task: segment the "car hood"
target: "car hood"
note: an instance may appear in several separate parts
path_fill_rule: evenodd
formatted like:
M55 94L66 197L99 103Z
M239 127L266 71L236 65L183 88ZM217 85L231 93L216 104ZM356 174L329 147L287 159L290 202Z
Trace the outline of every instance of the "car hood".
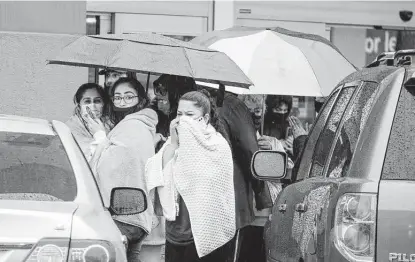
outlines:
M71 235L72 218L74 213L77 208L77 204L72 202L22 201L18 201L0 200L0 262L5 261L22 261L29 252L32 247L40 240L44 238L65 238L69 239Z

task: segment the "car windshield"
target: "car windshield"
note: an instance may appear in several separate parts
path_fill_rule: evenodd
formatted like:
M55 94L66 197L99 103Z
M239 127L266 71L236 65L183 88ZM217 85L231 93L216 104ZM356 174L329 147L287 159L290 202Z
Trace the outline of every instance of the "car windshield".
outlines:
M0 200L23 200L46 201L72 201L76 198L77 192L76 179L65 150L58 136L52 135L9 132L0 132Z

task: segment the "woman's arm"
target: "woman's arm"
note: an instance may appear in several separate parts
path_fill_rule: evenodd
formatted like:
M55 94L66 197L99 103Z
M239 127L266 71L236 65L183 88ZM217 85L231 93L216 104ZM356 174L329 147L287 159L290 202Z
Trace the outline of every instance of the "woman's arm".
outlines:
M94 141L90 143L89 150L89 154L87 155L85 155L87 159L88 163L90 161L93 156L95 152L97 147L102 143L107 140L107 137L105 131L101 131L103 130L97 132L93 135Z
M173 119L170 125L170 139L171 143L168 145L166 147L163 153L163 169L172 158L174 157L175 153L179 146L179 141L177 128L179 121L179 119Z
M167 145L163 153L163 170L166 167L168 162L172 159L174 159L173 158L175 154L176 149L177 151L177 146L172 144L168 144L170 145Z

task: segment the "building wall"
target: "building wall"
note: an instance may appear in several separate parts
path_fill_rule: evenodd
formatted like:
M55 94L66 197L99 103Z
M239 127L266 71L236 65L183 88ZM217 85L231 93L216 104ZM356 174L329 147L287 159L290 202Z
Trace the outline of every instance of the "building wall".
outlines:
M108 15L112 15L112 32L118 34L140 32L153 32L166 35L187 41L196 36L212 30L213 26L212 13L213 15L213 1L137 1L133 2L129 1L87 1L87 7L88 15L99 15L101 19L107 20ZM145 87L147 85L148 74L141 74L137 73L137 78ZM158 76L151 75L149 81L149 94L154 96L152 82L158 78ZM101 26L101 33L106 33L110 30L106 27ZM99 83L104 84L104 76L99 76ZM233 5L230 6L232 12ZM229 24L234 24L232 20Z
M384 51L395 51L398 30L415 30L415 18L408 22L402 21L399 15L399 11L408 10L415 12L415 1L257 1L243 1L231 0L227 1L211 0L206 1L138 1L133 3L121 1L116 2L88 2L87 8L89 12L95 12L114 13L115 31L118 33L138 31L149 31L174 35L196 35L213 30L220 30L235 26L268 27L283 27L291 30L320 35L333 42L348 59L357 67L362 67L369 63L380 53Z
M152 32L174 35L195 36L211 30L212 24L208 18L210 17L213 1L143 1L129 2L121 1L117 2L101 1L87 1L87 9L89 13L96 13L100 14L107 13L113 13L114 29L114 33Z
M47 59L57 55L59 50L77 38L73 34L81 35L85 34L86 26L86 2L49 2L0 2L0 66L1 94L0 113L11 114L50 119L65 120L72 114L73 106L72 97L79 86L87 81L87 69L53 65L47 65Z
M396 30L409 29L415 29L415 18L406 23L400 19L399 10L411 10L415 12L415 1L409 1L293 1L263 1L211 0L209 1L148 1L126 2L122 1L112 2L88 2L87 8L88 12L114 13L114 27L116 33L127 33L137 31L148 31L166 34L187 36L198 35L211 30L221 30L235 26L263 27L281 27L296 31L320 35L333 42L349 60L357 67L362 67L374 59L378 52L392 51L396 42ZM295 98L294 104L303 120L311 121L313 117L314 105L313 100L308 98ZM147 76L143 74L138 77L145 86ZM375 25L377 28L382 27L389 30L374 30ZM150 83L154 80L152 75Z
M86 3L83 1L0 1L0 31L34 32L68 34L85 34L85 29Z
M159 15L143 14L133 14L117 13L115 16L115 33L123 33L146 32L155 32L169 35L173 35L196 36L208 31L208 21L206 17L194 17L176 16L157 14Z
M332 31L331 40L341 51L354 65L358 67L362 67L366 64L366 60L364 46L366 35L366 31L359 28L333 28Z
M236 12L235 5L234 1L215 1L213 9L214 9L214 14L213 23L213 29L216 30L221 30L229 28L234 26L236 18Z
M315 1L235 1L235 7L237 11L237 19L243 19L260 20L264 19L268 20L291 21L317 23L325 23L331 25L374 25L392 27L415 27L415 18L406 23L399 18L399 10L410 10L415 11L415 2L411 1Z
M292 30L321 35L332 41L349 60L357 67L362 67L371 62L380 53L386 51L395 51L396 39L399 30L415 30L415 18L408 22L402 21L399 15L400 10L409 10L415 12L415 1L409 1L290 1L235 1L236 25L263 27L281 26Z
M141 1L87 1L87 12L114 13L127 13L144 14L181 16L192 17L209 17L211 1L159 1L149 0L145 1L139 0Z
M0 113L13 114L41 118L63 120L67 119L73 111L73 105L72 98L76 90L86 79L86 70L79 68L72 68L64 66L50 65L46 65L46 58L57 55L61 48L77 38L76 37L65 35L30 33L0 32L0 40L1 44L0 55L0 64L1 94Z
M170 35L198 35L210 30L220 30L235 26L268 27L282 27L292 30L320 35L332 41L345 55L350 61L358 67L362 67L373 60L376 55L387 50L394 51L394 48L383 48L393 46L398 31L404 29L415 30L415 18L408 22L402 21L398 11L405 10L415 11L415 1L274 1L239 1L233 0L225 1L212 0L208 1L145 1L129 2L121 1L113 2L88 1L87 10L91 12L114 13L114 25L116 33L144 31L163 33ZM389 31L377 31L380 27Z

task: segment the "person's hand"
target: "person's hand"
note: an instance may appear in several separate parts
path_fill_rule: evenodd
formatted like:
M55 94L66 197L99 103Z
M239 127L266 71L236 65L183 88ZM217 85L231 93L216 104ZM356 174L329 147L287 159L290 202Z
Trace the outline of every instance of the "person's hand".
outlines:
M272 150L272 145L270 140L263 136L261 136L258 140L258 146L260 150Z
M98 132L101 131L105 132L105 127L102 121L98 118L92 118L90 114L88 114L84 116L84 119L86 123L87 127L93 135Z
M307 136L310 132L312 126L313 125L308 123L308 122L306 122L305 127L306 128L304 128L307 134Z
M289 137L285 140L282 141L282 145L283 145L285 151L290 154L293 155L293 144L294 138L291 136Z
M170 130L171 144L177 148L179 145L179 138L177 129L179 122L179 118L175 118L177 119L172 120L170 124Z
M301 122L297 117L293 116L292 116L288 118L289 123L292 129L294 139L298 138L299 136L308 135L309 127L308 128L308 123L306 124L306 128L304 128Z
M157 132L155 136L154 143L155 147L157 147L157 146L161 141L165 142L166 140L166 139L162 134L158 133Z

